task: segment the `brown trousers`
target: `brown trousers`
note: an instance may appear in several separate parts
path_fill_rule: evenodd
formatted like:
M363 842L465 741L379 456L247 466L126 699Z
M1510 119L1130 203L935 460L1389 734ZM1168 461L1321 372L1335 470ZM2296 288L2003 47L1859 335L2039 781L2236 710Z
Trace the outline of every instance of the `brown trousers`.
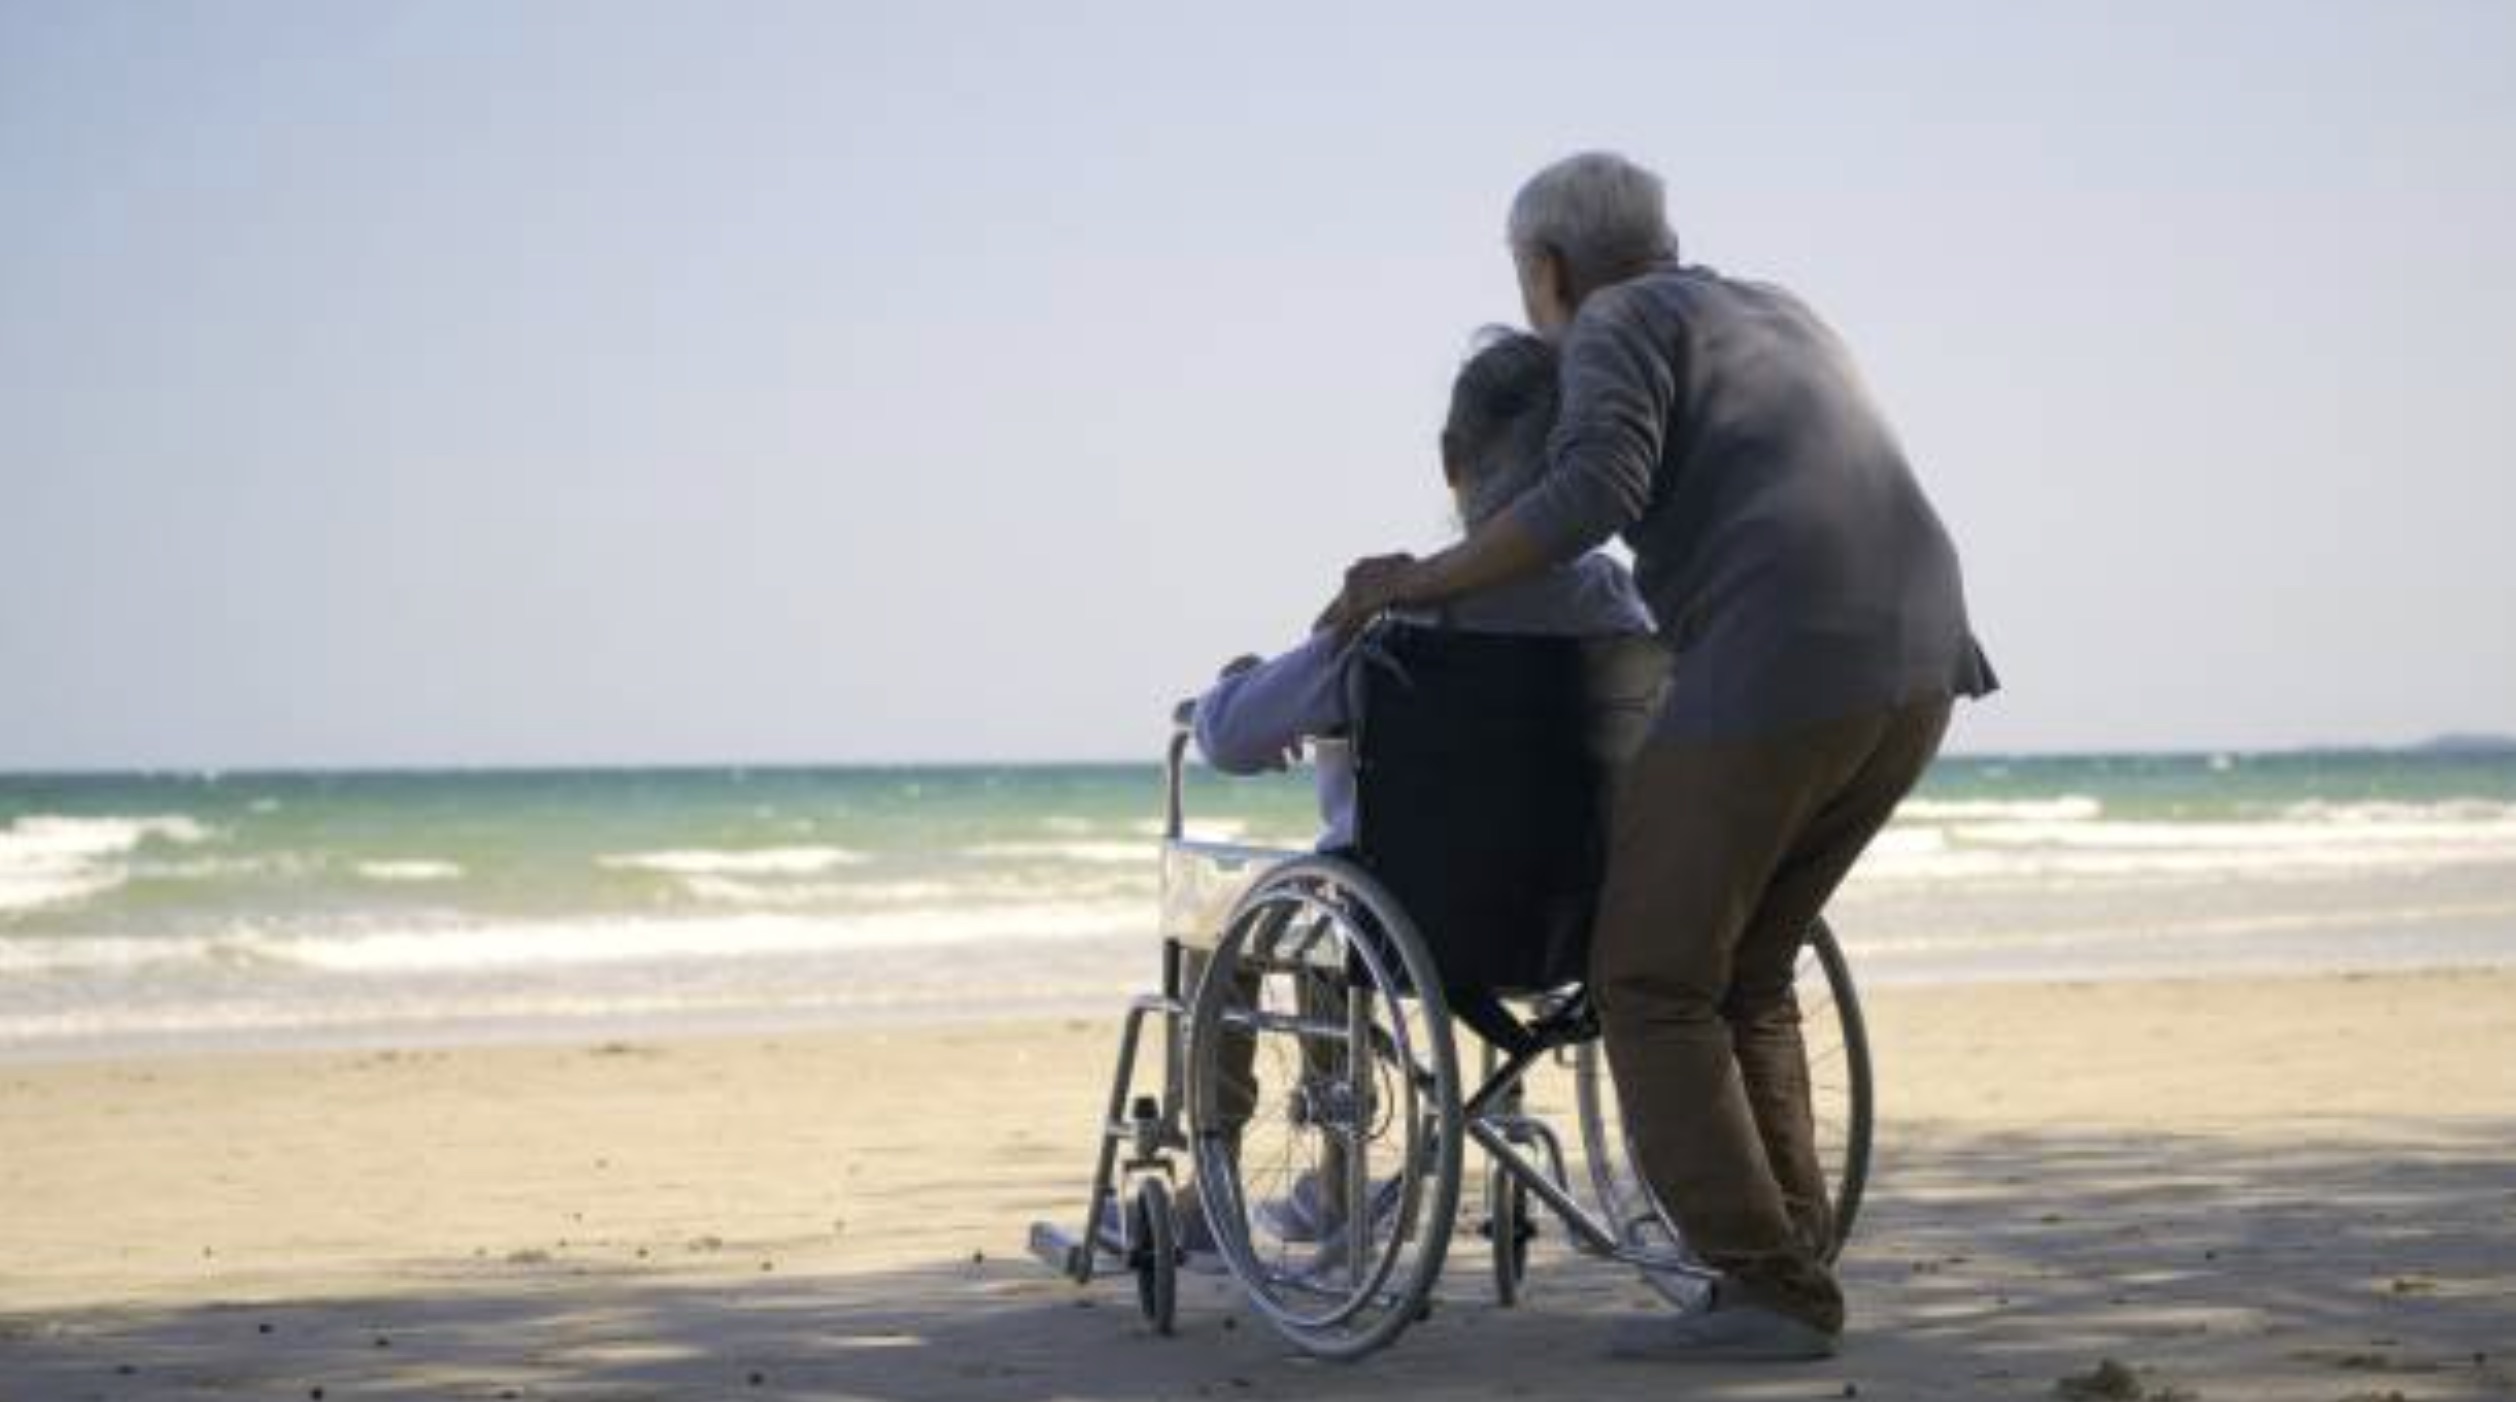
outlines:
M1652 740L1640 750L1617 784L1608 872L1594 933L1591 975L1612 1071L1642 1171L1701 1259L1726 1273L1733 1293L1833 1332L1843 1327L1842 1289L1822 1259L1833 1229L1827 1189L1817 1155L1794 975L1806 932L1852 865L1937 752L1952 706L1938 699L1735 741Z

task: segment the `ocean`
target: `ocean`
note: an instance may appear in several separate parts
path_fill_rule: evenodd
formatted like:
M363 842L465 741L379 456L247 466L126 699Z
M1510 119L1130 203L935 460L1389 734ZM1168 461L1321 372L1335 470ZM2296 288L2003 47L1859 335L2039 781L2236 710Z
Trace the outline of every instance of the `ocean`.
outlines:
M1016 1013L1107 1014L1152 976L1160 774L1152 765L0 776L0 1058L136 1049L580 1037ZM2516 754L2316 753L1943 758L1865 860L1831 912L1866 983L2266 974L2516 962ZM1300 774L1236 781L1192 770L1190 824L1199 835L1299 846L1314 833L1308 785Z

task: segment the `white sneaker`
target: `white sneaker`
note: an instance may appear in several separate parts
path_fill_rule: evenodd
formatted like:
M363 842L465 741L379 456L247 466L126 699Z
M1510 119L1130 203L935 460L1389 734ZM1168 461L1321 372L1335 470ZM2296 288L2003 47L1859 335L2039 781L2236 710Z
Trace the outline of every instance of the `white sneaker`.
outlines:
M1262 1201L1252 1213L1255 1226L1280 1241L1291 1244L1318 1242L1327 1231L1326 1207L1317 1170L1307 1170L1300 1175L1287 1195Z
M1370 1208L1371 1230L1374 1237L1394 1222L1403 1199L1402 1180L1395 1176L1380 1181L1375 1187ZM1337 1222L1318 1238L1319 1246L1313 1257L1312 1274L1332 1274L1345 1264L1348 1234L1344 1223Z

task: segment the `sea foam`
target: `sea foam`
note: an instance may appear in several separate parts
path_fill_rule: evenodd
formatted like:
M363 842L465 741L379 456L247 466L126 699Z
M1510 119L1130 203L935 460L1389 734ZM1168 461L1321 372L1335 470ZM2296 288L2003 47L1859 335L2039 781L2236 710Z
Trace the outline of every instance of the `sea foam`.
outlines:
M356 927L303 932L242 926L210 936L70 936L0 942L0 973L94 974L190 966L204 971L264 967L367 976L668 963L1068 940L1151 931L1153 912L1144 901L1047 901L986 906L959 905L872 911L838 918L758 911L682 917L536 920Z
M1134 863L1150 865L1159 860L1159 849L1151 841L1010 841L978 844L961 849L965 855L987 859L1101 864Z
M2486 801L2291 804L2270 818L2206 820L2102 820L2056 800L2044 803L1908 802L1866 855L1854 875L1855 886L1905 882L1990 882L2005 885L2053 881L2278 879L2420 871L2516 862L2516 806Z
M433 859L362 860L354 868L360 876L369 880L384 882L428 882L458 880L464 875L464 869L458 863Z
M2084 794L2068 794L2050 798L2009 800L1909 798L1898 808L1898 817L1913 822L1962 821L2094 821L2103 817L2104 807L2100 799Z
M682 877L810 875L868 861L866 854L831 846L792 846L754 849L682 849L606 855L596 859L602 867L619 870L641 870Z
M140 817L36 815L21 817L0 830L0 913L78 901L118 886L127 876L126 857L150 839L186 844L202 842L210 834L198 821L177 814Z

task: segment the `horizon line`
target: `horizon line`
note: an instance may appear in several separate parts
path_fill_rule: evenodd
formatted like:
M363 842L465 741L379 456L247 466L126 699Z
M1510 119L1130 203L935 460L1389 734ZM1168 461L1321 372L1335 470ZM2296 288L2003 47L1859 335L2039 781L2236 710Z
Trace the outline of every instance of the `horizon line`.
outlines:
M804 759L651 761L624 760L371 763L181 764L0 768L0 781L19 780L193 777L216 781L231 777L286 777L624 773L763 773L832 771L1159 768L1159 756L1119 758ZM1951 749L1934 758L1974 762L2184 758L2198 759L2330 755L2516 755L2516 737L2487 734L2449 734L2411 742L2320 742L2260 747L2192 746L2152 749L2113 748L2008 750Z

